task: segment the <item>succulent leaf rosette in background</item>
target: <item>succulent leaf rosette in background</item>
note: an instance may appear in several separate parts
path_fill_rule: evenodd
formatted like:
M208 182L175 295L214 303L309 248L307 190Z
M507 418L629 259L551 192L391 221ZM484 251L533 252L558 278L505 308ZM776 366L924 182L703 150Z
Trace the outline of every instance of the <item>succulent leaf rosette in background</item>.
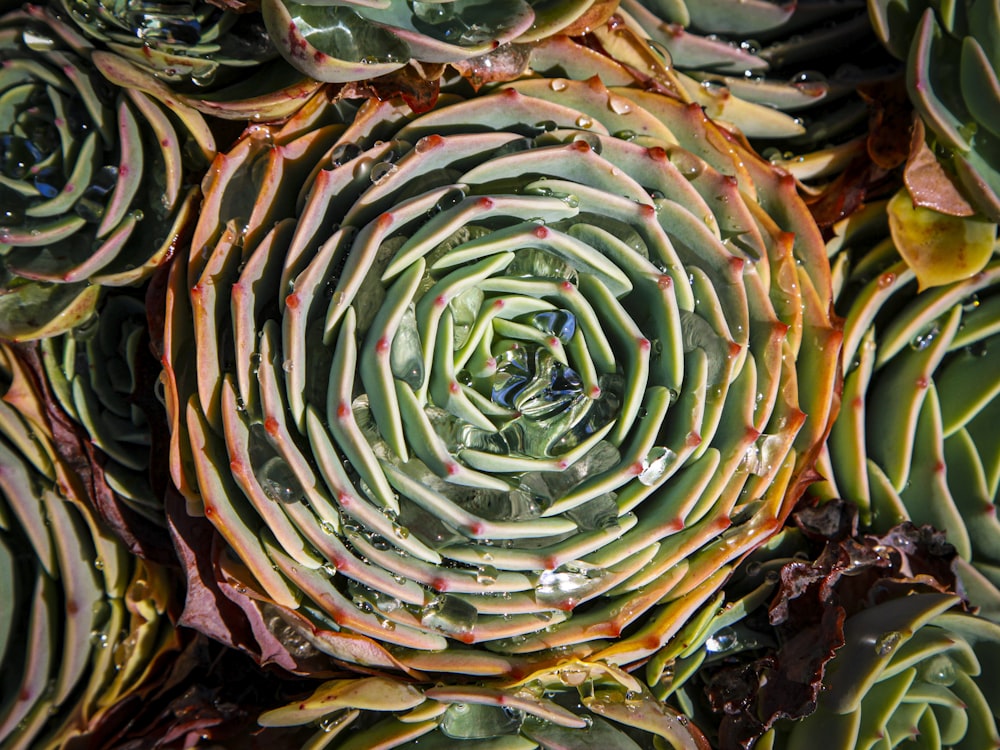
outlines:
M191 252L172 266L163 345L173 476L191 514L208 518L229 549L214 560L216 578L233 584L249 605L341 663L386 670L512 677L572 657L628 667L654 654L726 577L731 565L778 529L829 426L840 335L830 318L830 281L822 244L790 177L774 170L692 107L659 94L562 79L534 79L480 97L443 96L435 110L418 117L400 103L333 104L321 95L280 128L256 126L211 168Z
M905 191L888 203L875 204L838 227L838 234L829 244L834 263L838 312L845 317L843 368L844 374L843 406L828 443L827 495L842 497L860 505L862 522L879 531L907 519L944 530L964 562L963 578L971 599L991 619L1000 616L997 588L1000 584L1000 530L996 514L1000 477L1000 455L996 427L1000 371L995 363L1000 354L995 311L1000 300L1000 265L995 258L996 229L990 224L982 234L942 232L944 250L973 256L983 244L987 265L970 278L919 291L919 276L899 255L893 236L930 230L912 219L910 199Z
M1000 222L1000 79L1000 53L996 52L1000 13L995 3L970 0L949 4L933 2L901 2L897 0L868 0L869 10L874 29L890 52L905 63L907 90L922 122L916 135L907 181L916 204L953 216L977 216ZM953 183L959 188L946 191L940 187ZM940 166L937 170L930 170L936 159Z
M169 83L186 87L208 89L278 57L259 13L237 13L214 4L190 0L161 3L145 2L116 2L109 0L61 0L62 7L73 21L90 37L126 59Z
M19 340L52 336L77 326L93 314L102 288L136 284L149 277L172 251L192 213L199 192L185 180L186 165L213 158L214 138L200 114L178 103L165 104L138 91L112 88L95 68L91 45L49 9L29 5L0 18L0 54L4 60L0 80L0 156L0 338Z
M382 76L404 68L410 62L437 64L460 63L492 53L503 45L533 43L555 34L579 34L606 20L616 8L617 0L498 0L336 0L300 3L293 0L262 0L262 12L273 41L289 63L314 79L330 82L352 82Z
M817 178L834 173L860 152L859 140L869 120L865 102L854 93L860 85L886 79L893 72L871 29L863 0L836 3L806 0L796 3L724 0L691 3L656 0L624 0L619 11L627 23L669 58L686 93L705 108L711 117L732 122L801 178ZM841 54L847 47L852 50L849 60Z
M187 0L166 3L110 2L103 0L59 0L66 14L102 52L98 56L102 74L115 85L170 102L171 109L183 106L214 117L231 120L279 120L289 117L322 85L306 77L280 57L258 11L243 8L240 12L214 4Z
M47 422L46 405L32 384L32 374L6 345L0 349L0 380L4 394L0 406L0 591L4 603L0 611L0 746L7 748L56 748L72 743L94 748L123 724L123 708L141 699L159 668L156 662L174 650L177 637L165 613L172 602L173 585L164 568L133 558L94 512L83 479L60 458Z
M160 364L151 352L145 301L141 293L124 287L106 292L94 316L81 326L22 349L23 357L31 364L50 404L50 414L58 413L63 430L58 448L69 457L80 457L89 464L98 498L95 507L130 551L144 558L171 564L176 558L165 528L162 490L166 479L162 464L154 465L150 456L166 446L164 409L157 395Z
M998 697L993 674L1000 656L1000 625L969 613L956 595L955 550L940 532L906 522L881 535L858 535L856 508L833 500L822 505L803 508L794 515L797 528L788 527L754 553L738 569L718 599L689 624L668 658L650 666L661 671L653 692L678 703L704 727L719 727L713 745L724 750L814 747L821 736L824 749L843 750L878 747L995 747L1000 741L997 725Z

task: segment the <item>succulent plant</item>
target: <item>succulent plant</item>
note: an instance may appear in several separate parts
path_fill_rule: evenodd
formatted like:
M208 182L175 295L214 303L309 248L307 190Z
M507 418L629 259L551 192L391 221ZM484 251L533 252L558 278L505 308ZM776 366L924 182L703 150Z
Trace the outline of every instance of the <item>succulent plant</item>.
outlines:
M725 578L728 567L778 528L828 427L840 333L829 320L829 280L823 246L789 176L777 172L692 108L660 94L560 79L534 79L470 100L443 96L436 110L418 117L400 103L367 101L357 112L318 96L281 128L254 126L232 151L217 158L204 184L205 203L189 254L171 268L164 347L173 479L192 514L206 516L226 543L214 575L234 585L261 621L284 627L342 663L393 670L502 675L574 656L629 666L652 655Z
M165 528L162 491L166 478L161 467L151 465L151 455L166 449L164 410L156 392L161 369L150 348L145 302L142 295L130 289L117 289L105 295L93 319L68 333L42 340L34 348L22 347L22 358L31 366L49 404L50 419L59 421L60 432L59 449L69 460L87 463L93 476L93 489L97 497L96 507L106 522L131 551L147 559L168 563L176 561Z
M892 73L871 29L863 0L843 2L806 1L797 3L739 2L732 0L692 3L653 0L623 0L620 12L630 27L636 29L670 60L687 95L705 107L711 116L734 123L750 137L758 139L787 168L801 178L816 178L835 171L856 155L868 118L867 106L855 93L858 86L888 77ZM853 51L848 64L840 53L846 45Z
M105 527L91 505L82 477L62 460L49 433L43 399L33 387L32 375L9 347L0 347L0 378L4 395L0 405L0 588L5 605L0 610L0 663L4 669L0 687L0 746L7 748L46 748L73 745L95 747L126 720L122 714L145 694L159 658L173 649L176 635L165 614L172 599L173 585L162 567L130 557L122 544Z
M995 586L1000 585L1000 529L996 515L999 468L994 425L999 379L991 368L998 351L992 312L996 306L1000 265L994 257L973 277L918 292L917 273L898 255L893 236L922 228L912 220L912 208L905 190L888 204L876 204L841 225L829 248L834 257L838 312L845 317L843 408L830 435L826 493L858 503L863 523L881 531L905 519L944 530L968 566L964 575L973 603L984 606L991 617L998 617ZM938 263L953 268L955 254L973 257L984 243L987 259L995 250L995 227L980 237L966 234L964 247L957 232L932 226L926 233L944 240Z
M503 0L497 4L480 0L410 0L398 3L392 0L356 0L300 3L293 0L262 0L262 12L272 39L288 62L312 78L330 82L346 82L378 77L401 69L413 60L423 63L459 63L491 53L502 45L531 43L557 33L583 33L612 14L617 0Z
M582 750L611 746L617 750L638 750L669 747L679 750L709 750L708 742L686 717L658 701L641 681L626 672L600 663L569 661L556 667L540 670L521 679L495 684L440 684L425 688L383 675L326 681L309 696L261 714L260 723L266 727L297 726L307 723L318 723L314 747L322 747L339 737L341 750L358 750L378 746L393 747L410 742L422 748L447 748L458 742L474 747L519 748L571 748Z
M0 127L0 338L17 340L52 336L79 325L93 314L102 288L134 284L149 276L173 249L196 203L197 187L185 184L183 148L188 148L206 161L214 155L214 139L200 114L176 102L168 105L135 90L112 89L93 66L92 46L48 9L31 5L0 18L0 52L2 56L3 118Z
M242 69L251 69L279 56L266 31L259 13L239 13L199 0L175 0L171 2L117 2L110 0L59 0L66 13L90 38L167 82L206 89L233 77Z
M762 750L773 748L800 748L812 746L820 735L827 747L849 749L863 747L905 747L915 741L928 748L989 747L1000 744L997 722L998 699L995 682L988 676L1000 658L1000 626L984 619L952 610L959 598L940 593L919 593L879 603L849 618L844 626L845 644L828 666L816 712L786 728L787 735L776 730L757 745Z
M749 557L720 594L648 668L657 695L674 699L706 729L719 727L714 744L722 750L808 747L820 738L830 750L890 747L990 747L998 743L996 690L990 676L1000 654L1000 626L966 611L956 594L955 550L940 532L906 522L882 535L858 535L856 508L847 503L832 501L799 509L794 516L796 528L788 527Z
M228 120L280 120L288 117L318 89L321 83L309 79L280 58L258 12L237 11L214 4L189 0L167 3L137 2L106 2L102 0L58 0L67 14L102 50L110 50L115 54L99 56L98 64L104 76L118 86L148 94L159 100L182 104L205 114Z
M899 2L895 0L869 0L869 11L875 30L890 52L906 63L906 80L910 97L926 129L926 162L936 158L943 167L945 178L957 184L967 204L941 207L941 200L929 195L926 204L953 215L982 215L994 222L1000 221L1000 134L997 127L1000 104L1000 84L997 71L1000 66L996 39L1000 13L995 4L975 0L943 5L926 2Z

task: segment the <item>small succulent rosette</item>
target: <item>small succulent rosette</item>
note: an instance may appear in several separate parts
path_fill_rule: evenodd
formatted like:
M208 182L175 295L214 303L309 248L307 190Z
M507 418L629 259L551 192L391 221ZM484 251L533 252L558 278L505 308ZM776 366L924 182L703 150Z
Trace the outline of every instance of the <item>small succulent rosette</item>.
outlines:
M206 199L190 252L173 265L167 302L164 364L173 478L191 513L206 516L226 543L215 573L335 660L368 668L497 676L574 657L632 666L655 653L725 578L731 565L778 529L828 429L841 333L829 319L831 287L823 245L789 175L780 173L710 122L698 106L634 89L609 90L598 80L533 79L472 99L443 96L436 109L418 117L400 103L368 101L355 113L320 96L281 128L252 127L232 151L217 158L204 184Z
M97 747L127 720L128 706L136 707L160 668L157 661L175 647L175 632L166 615L174 591L164 568L132 558L99 518L86 491L85 479L60 458L49 430L45 400L32 386L32 374L6 345L0 349L0 381L4 393L0 406L0 591L4 603L0 611L0 662L4 677L0 691L0 746L7 748L50 748L76 746Z
M973 603L984 607L991 617L999 616L996 586L1000 585L1000 528L996 515L1000 466L996 422L1000 401L1000 344L996 337L995 311L1000 301L1000 265L993 254L996 246L995 226L988 225L984 234L950 232L937 221L927 226L914 220L912 204L905 191L888 203L876 204L842 224L829 246L834 265L838 312L845 317L842 409L831 432L823 474L830 479L825 493L858 503L863 524L882 531L905 519L945 530L966 565L963 576ZM907 235L922 237L929 252L940 244L938 262L922 269L932 275L937 267L953 268L952 254L970 258L983 251L988 261L982 271L968 278L920 290L920 274L899 256L895 239Z
M264 712L258 720L265 728L316 725L315 735L305 745L313 750L328 747L348 750L409 745L441 750L458 744L514 750L538 748L614 748L618 750L652 750L669 747L678 750L709 750L708 741L687 717L657 700L642 682L626 672L601 663L570 660L556 667L536 671L519 680L483 684L439 683L429 688L385 676L357 677L326 682L306 696L287 705Z
M269 37L259 13L250 12L238 13L216 4L194 0L174 0L156 3L143 1L123 3L106 0L59 0L62 8L87 36L166 82L188 89L209 89L241 75L252 74L255 68L279 56Z
M165 449L165 412L157 394L160 365L151 350L144 296L126 287L105 295L94 317L71 331L39 341L28 361L37 369L36 376L44 385L51 410L61 409L66 427L61 448L69 447L85 456L95 477L95 486L102 494L98 507L106 522L131 550L146 558L167 562L175 559L166 533L161 488L154 488L156 470L150 456Z
M115 53L101 57L99 65L106 78L122 88L138 90L162 101L172 101L171 109L179 103L207 115L230 120L279 120L291 116L322 84L308 78L281 58L265 27L260 12L217 4L188 0L172 2L109 2L105 0L58 0L67 15L99 49Z
M94 66L92 46L46 8L30 5L0 18L0 54L4 59L0 83L3 116L0 132L0 339L21 340L53 336L83 323L94 313L102 288L136 284L149 277L174 248L196 205L198 190L185 179L187 166L213 158L214 139L201 115L176 102L158 101L140 92L112 88Z
M780 3L761 1L714 0L688 3L663 0L623 0L619 12L628 26L644 37L672 63L686 95L701 104L712 117L734 123L774 159L802 179L820 179L836 172L863 151L863 134L868 123L868 108L856 92L858 87L888 78L896 67L880 47L870 25L864 0L831 3L811 1ZM841 53L849 47L849 59Z
M920 204L953 216L977 216L1000 222L1000 105L1000 54L996 45L1000 12L995 4L973 0L944 5L928 2L897 2L890 0L868 0L869 10L875 31L890 52L905 63L907 90L922 121L915 135L907 178L913 192L921 184L925 195L915 196Z
M797 512L796 528L788 527L757 551L738 569L717 602L703 610L662 657L647 668L656 695L678 704L703 727L720 750L797 750L818 745L835 750L882 747L905 748L993 747L999 744L997 688L992 676L1000 657L1000 625L970 613L956 594L955 551L941 532L907 522L882 535L858 535L856 510L848 504L833 501Z
M491 55L501 46L530 44L555 34L584 33L608 18L617 6L616 0L503 0L494 3L483 0L415 0L406 3L393 0L354 0L299 3L294 0L261 0L262 12L272 39L288 62L313 79L330 82L353 82L393 73L413 61L428 64L454 64Z

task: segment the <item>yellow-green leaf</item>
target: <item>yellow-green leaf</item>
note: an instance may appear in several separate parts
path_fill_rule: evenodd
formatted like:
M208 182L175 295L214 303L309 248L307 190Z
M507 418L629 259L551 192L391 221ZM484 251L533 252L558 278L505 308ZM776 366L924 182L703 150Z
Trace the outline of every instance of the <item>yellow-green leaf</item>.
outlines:
M955 217L914 205L910 195L902 189L889 201L888 211L891 234L898 251L916 275L921 290L969 278L984 268L993 252L997 237L997 225L978 217Z

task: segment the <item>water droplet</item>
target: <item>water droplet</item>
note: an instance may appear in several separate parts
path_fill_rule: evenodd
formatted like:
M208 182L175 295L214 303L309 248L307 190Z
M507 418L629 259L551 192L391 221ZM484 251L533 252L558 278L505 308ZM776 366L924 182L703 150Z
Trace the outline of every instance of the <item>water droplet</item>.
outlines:
M555 606L563 608L574 605L599 588L606 574L606 570L581 563L568 563L555 570L540 572L535 590L536 601L543 606Z
M23 30L22 35L23 43L30 49L37 52L46 52L54 50L56 45L54 38L40 29L30 27Z
M609 94L608 101L608 106L610 110L617 114L626 114L632 111L632 103L625 97L615 94Z
M496 567L487 565L488 566L479 566L476 571L476 581L481 584L488 585L496 583L499 573Z
M642 470L638 477L639 481L646 486L651 486L655 484L662 478L668 467L676 457L676 453L669 449L664 447L657 446L652 448L642 462Z
M379 184L399 169L395 164L383 161L375 164L371 169L369 176L373 184Z
M478 611L474 606L459 598L449 595L442 595L435 598L420 611L420 618L421 624L428 628L434 629L451 636L463 636L472 632L478 617Z
M554 91L562 91L566 89L568 85L564 79L552 79L549 84L551 89Z
M619 525L618 517L619 509L616 500L616 493L608 492L590 500L566 512L566 516L571 520L576 523L580 530L585 531L611 528Z
M875 651L878 656L883 657L890 655L902 640L902 633L895 631L889 631L879 636L875 643Z
M918 351L924 350L932 344L940 332L938 321L934 321L919 332L911 339L910 344L911 349Z
M211 65L200 69L193 70L190 76L191 83L200 88L208 87L214 83L218 74L219 66L215 65Z
M726 627L721 629L709 637L705 643L705 650L711 653L724 653L733 650L739 646L739 641L736 631L730 627Z
M362 153L362 149L356 144L351 142L336 146L330 153L330 165L333 167L339 167L357 158Z
M248 451L255 478L267 497L275 502L288 503L302 500L305 494L301 484L290 466L271 445L263 425L257 423L251 427L248 445Z
M947 655L942 653L930 657L921 665L920 672L923 679L927 682L935 685L950 686L954 683L957 677L957 670L954 661Z
M390 351L390 369L394 377L402 381L414 389L420 388L424 380L424 367L422 343L415 315L415 307L411 304L407 308L402 317L398 328L393 339Z
M580 115L576 120L575 123L579 128L587 129L593 126L593 121L591 118L584 115Z
M729 90L725 83L721 81L709 79L701 82L701 87L704 92L715 98L723 99L729 96Z
M557 671L557 676L562 683L568 686L575 687L583 684L587 679L589 675L589 671L582 667L574 666L567 666Z

